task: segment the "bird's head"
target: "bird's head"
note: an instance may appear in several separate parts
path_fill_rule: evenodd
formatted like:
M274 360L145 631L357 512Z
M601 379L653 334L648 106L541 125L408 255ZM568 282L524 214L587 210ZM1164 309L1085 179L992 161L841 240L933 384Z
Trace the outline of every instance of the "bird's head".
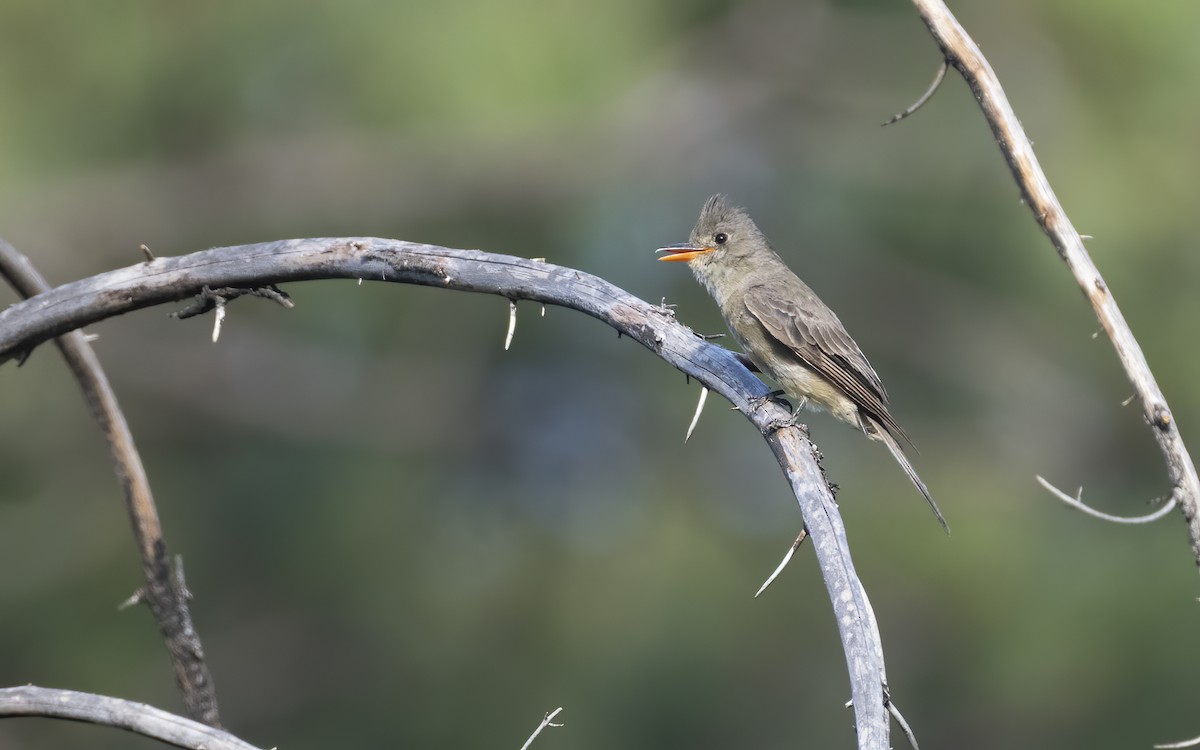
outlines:
M688 262L698 277L717 268L731 270L742 265L752 257L766 250L768 246L760 231L746 212L742 208L730 205L725 195L718 194L711 197L705 204L687 242L659 248L660 261Z

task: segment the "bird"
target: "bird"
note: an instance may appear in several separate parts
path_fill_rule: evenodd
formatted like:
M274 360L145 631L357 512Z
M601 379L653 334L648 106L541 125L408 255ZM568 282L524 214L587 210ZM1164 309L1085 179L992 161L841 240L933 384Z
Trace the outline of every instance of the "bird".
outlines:
M871 440L883 442L928 504L946 533L950 529L933 497L904 452L900 439L912 446L912 442L888 409L888 395L880 378L835 313L788 267L744 209L731 204L726 196L717 193L706 201L688 241L659 248L661 261L686 262L696 278L716 302L731 333L749 360L778 384L797 404L793 419L803 407L826 412L861 431Z

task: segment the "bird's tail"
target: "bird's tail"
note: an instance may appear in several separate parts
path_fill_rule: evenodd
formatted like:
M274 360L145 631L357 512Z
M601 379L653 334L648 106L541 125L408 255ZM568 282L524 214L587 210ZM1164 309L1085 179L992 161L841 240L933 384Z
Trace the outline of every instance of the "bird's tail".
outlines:
M896 439L884 426L877 426L875 437L883 441L908 477L920 492L928 503L937 519L948 535L950 530L946 521L928 489L921 479L903 451Z

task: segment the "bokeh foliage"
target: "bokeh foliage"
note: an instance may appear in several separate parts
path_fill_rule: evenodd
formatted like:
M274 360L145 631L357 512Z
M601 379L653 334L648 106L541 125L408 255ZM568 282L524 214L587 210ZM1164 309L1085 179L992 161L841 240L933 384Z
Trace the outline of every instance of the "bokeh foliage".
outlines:
M1139 515L1166 489L1159 460L1107 342L1020 198L968 91L956 77L914 119L883 130L877 125L924 90L938 52L906 2L316 2L180 3L11 0L0 5L0 231L57 283L138 261L141 242L163 255L288 236L379 235L544 258L594 272L650 300L665 296L698 331L720 331L719 315L683 269L654 263L651 249L684 238L705 196L723 190L750 208L778 249L839 313L890 387L896 414L922 449L915 461L955 529L946 540L885 452L823 416L812 417L882 629L894 695L928 747L1128 747L1196 735L1196 575L1177 519L1139 530L1110 527L1061 509L1032 480L1039 473L1109 511ZM519 746L545 711L563 704L566 727L542 735L537 748L850 746L849 692L822 585L805 553L762 600L749 599L801 524L767 448L741 418L713 402L690 445L680 444L698 389L637 346L576 313L524 305L512 352L503 352L504 300L390 285L325 282L291 286L295 311L239 300L216 347L204 321L170 321L162 308L97 325L98 348L140 441L172 548L183 555L228 726L261 746ZM1200 423L1194 218L1200 184L1198 4L1191 2L961 1L952 6L996 68L1057 190L1144 346L1187 439ZM114 610L139 582L139 568L105 450L54 350L0 372L0 682L87 689L179 709L164 653L147 613ZM94 728L14 720L0 724L0 747L148 747L152 744Z

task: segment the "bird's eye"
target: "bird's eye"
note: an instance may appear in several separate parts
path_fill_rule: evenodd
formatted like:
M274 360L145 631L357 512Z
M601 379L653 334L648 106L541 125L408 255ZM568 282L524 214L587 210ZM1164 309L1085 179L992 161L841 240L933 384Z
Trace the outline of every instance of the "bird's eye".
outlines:
M714 235L714 241L718 244L724 244L728 239L728 234L721 232Z

